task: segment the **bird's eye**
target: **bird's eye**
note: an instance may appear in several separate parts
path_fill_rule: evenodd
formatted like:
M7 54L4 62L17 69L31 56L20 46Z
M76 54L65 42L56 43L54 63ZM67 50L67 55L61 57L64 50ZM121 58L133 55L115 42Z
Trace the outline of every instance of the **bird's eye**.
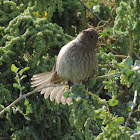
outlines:
M91 35L90 38L93 38L93 35Z

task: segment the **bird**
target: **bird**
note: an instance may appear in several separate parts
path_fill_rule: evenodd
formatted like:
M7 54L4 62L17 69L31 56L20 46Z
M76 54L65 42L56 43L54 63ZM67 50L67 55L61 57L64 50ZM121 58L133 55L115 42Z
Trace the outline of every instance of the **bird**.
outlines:
M97 31L93 28L89 28L84 30L80 33L78 35L76 38L65 45L60 49L58 56L51 72L46 72L33 75L31 84L31 87L37 87L33 90L40 91L41 91L41 94L44 94L44 98L48 98L50 95L50 100L52 101L55 99L57 103L67 104L71 104L72 103L72 99L71 97L65 98L63 94L68 90L69 90L72 85L76 83L77 84L79 84L83 82L88 80L88 79L98 68L98 60L96 56L96 52L98 37L99 36ZM60 84L64 86L53 87L55 86L50 86L55 84ZM66 86L67 84L70 88L65 88Z

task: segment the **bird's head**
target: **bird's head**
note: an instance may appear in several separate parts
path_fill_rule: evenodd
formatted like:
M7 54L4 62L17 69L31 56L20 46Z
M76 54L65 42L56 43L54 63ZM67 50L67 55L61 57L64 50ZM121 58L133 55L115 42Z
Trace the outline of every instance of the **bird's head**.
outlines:
M89 45L96 49L97 45L98 38L99 36L96 30L92 28L88 28L88 29L82 31L81 36L82 40L89 46Z

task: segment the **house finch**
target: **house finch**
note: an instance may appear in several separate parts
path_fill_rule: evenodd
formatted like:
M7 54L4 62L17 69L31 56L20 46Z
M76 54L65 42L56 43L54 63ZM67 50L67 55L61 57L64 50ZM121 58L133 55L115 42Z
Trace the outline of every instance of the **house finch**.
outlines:
M41 94L44 94L45 99L46 97L47 99L50 94L50 100L52 101L55 99L58 103L62 102L64 104L68 103L69 105L72 101L71 97L65 98L63 94L67 89L63 88L66 86L52 87L48 87L46 88L47 85L56 84L66 84L71 85L68 83L80 83L87 80L93 73L97 68L98 64L98 62L96 56L96 51L98 38L98 34L93 28L89 28L85 30L84 30L73 40L61 48L60 52L59 53L55 64L51 72L47 72L33 75L32 79L32 87L36 87L35 90L37 91L41 91Z

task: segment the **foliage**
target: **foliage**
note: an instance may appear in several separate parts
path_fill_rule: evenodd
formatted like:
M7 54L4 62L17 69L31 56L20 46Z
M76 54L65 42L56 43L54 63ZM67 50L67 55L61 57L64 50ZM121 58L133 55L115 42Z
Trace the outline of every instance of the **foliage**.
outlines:
M99 69L94 75L93 79L80 85L73 85L72 92L65 93L64 96L73 98L73 104L68 106L68 105L57 104L54 100L52 103L49 99L45 99L38 93L35 94L23 99L11 108L6 109L6 113L0 116L0 122L1 126L0 131L0 138L3 137L20 140L20 139L35 140L41 139L70 140L85 140L122 139L120 140L128 139L139 138L139 135L133 137L133 134L140 131L140 124L139 120L140 116L140 105L138 101L140 100L140 60L138 60L138 56L140 56L140 45L139 36L140 21L139 17L140 11L139 7L140 5L139 0L127 1L129 0L117 1L110 0L108 1L104 0L98 1L83 0L87 7L100 16L102 19L107 21L106 24L100 23L99 25L99 20L86 9L76 0L52 0L54 1L46 0L17 0L10 0L12 1L1 0L0 5L0 77L0 111L3 109L22 95L33 90L30 86L30 79L33 74L51 70L55 61L55 55L57 55L61 47L72 39L70 35L74 36L82 30L88 27L88 23L91 23L93 27L97 26L97 29L100 35L102 35L102 39L98 45L97 55L99 62ZM133 41L133 49L137 55L129 56L130 51L129 47L130 41L128 33L128 29L130 30ZM125 59L122 59L115 56L119 54L126 55ZM132 112L127 126L125 125L130 112ZM133 102L134 94L137 90L136 102ZM97 78L100 75L108 75L107 74L111 76Z
M127 55L128 53L128 49L127 49L129 44L128 37L128 28L132 31L132 35L135 40L134 43L135 46L137 46L133 49L136 50L138 54L139 57L140 55L140 51L138 45L139 47L140 43L139 40L140 36L138 31L140 30L140 20L139 18L140 12L139 8L138 8L140 4L139 0L134 0L136 1L131 1L127 3L125 2L121 2L119 7L117 9L117 15L115 19L114 30L115 34L119 35L120 36L121 34L121 39L118 40L119 43L118 48L120 48L120 49L122 53Z
M86 9L83 9L85 8L81 6L77 0L72 0L74 1L69 0L65 1L63 0L62 4L63 10L64 8L63 14L58 14L58 11L55 12L53 17L52 18L52 22L57 22L57 24L63 28L65 32L71 34L69 35L74 35L78 33L79 33L79 31L85 28L87 28L87 26L85 22L87 22L86 15Z

